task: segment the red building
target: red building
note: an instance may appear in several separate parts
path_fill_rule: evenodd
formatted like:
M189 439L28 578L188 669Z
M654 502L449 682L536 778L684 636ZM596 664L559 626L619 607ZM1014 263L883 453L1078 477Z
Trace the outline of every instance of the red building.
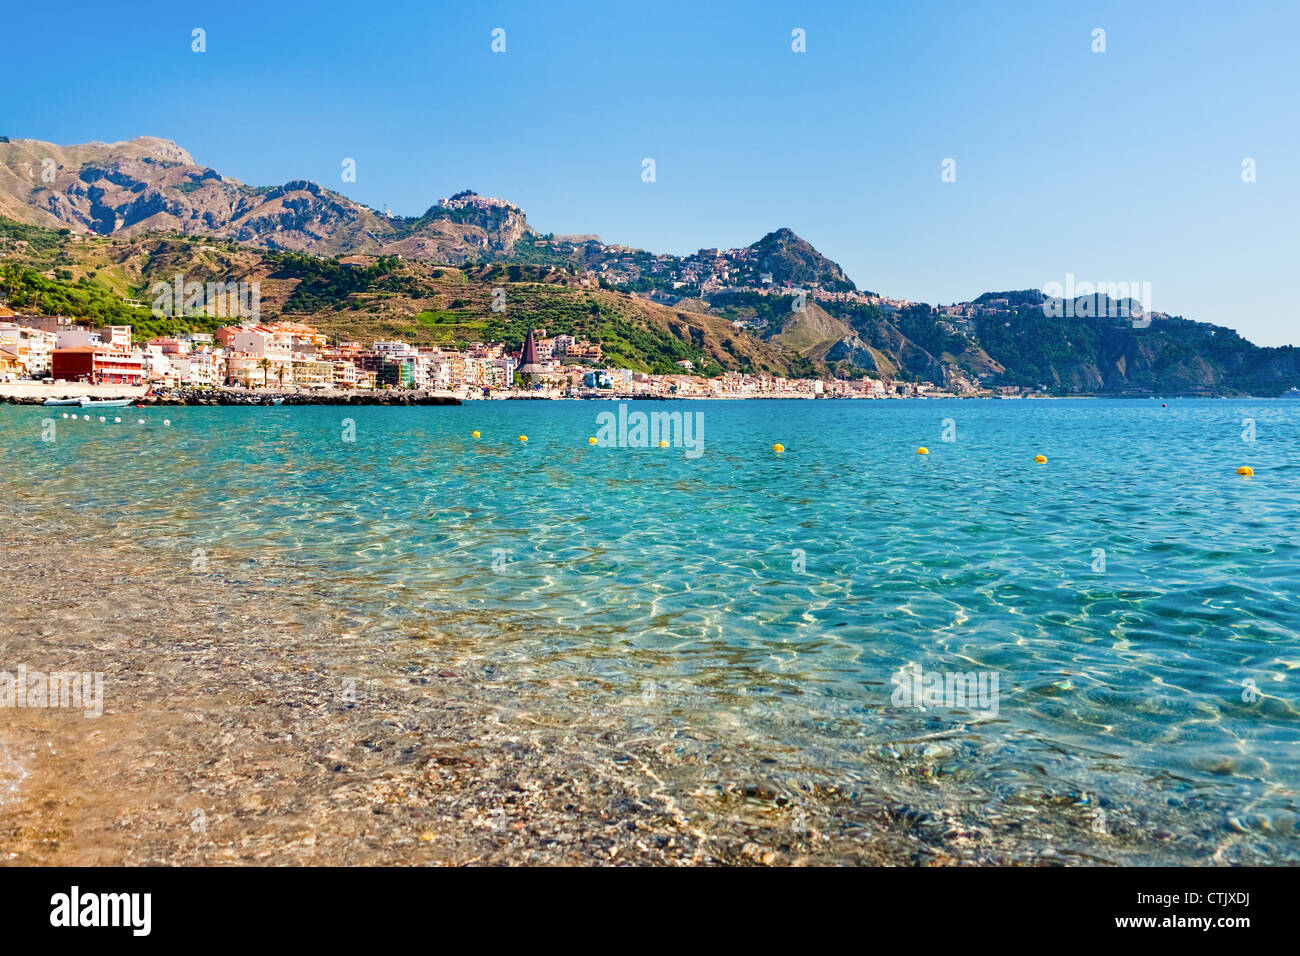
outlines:
M113 384L136 385L143 383L146 376L143 354L115 350L105 347L81 346L55 349L52 353L52 378L70 381L84 381L89 384Z

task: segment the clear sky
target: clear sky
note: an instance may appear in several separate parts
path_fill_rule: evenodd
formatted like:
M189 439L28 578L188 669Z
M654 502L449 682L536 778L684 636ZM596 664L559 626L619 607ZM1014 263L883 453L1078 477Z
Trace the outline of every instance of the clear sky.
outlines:
M0 134L68 143L157 135L178 141L201 163L256 186L308 177L379 209L412 216L463 187L516 202L540 232L599 234L605 240L668 253L746 245L780 225L795 229L870 291L934 303L1076 279L1150 282L1153 308L1233 327L1260 344L1299 344L1296 223L1300 222L1300 4L1172 2L750 2L314 2L122 3L9 3L3 18L4 88L0 96ZM356 183L341 182L342 159L356 159ZM193 28L206 30L206 53L191 52ZM492 29L505 29L506 53L492 53ZM642 159L655 159L657 181L642 182ZM793 29L806 33L806 53L791 51ZM942 182L942 163L955 159L956 182ZM1245 158L1256 163L1256 182L1241 181ZM1105 53L1092 52L1096 28L1105 29Z

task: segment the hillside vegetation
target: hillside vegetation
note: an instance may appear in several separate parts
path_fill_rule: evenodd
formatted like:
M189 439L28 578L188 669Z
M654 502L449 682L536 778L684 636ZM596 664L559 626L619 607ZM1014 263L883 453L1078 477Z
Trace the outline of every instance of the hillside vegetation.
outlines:
M1145 328L1121 318L1052 318L1044 312L1041 292L986 293L960 319L923 304L886 309L882 305L807 299L802 310L794 293L687 290L667 303L583 275L585 257L601 256L599 241L587 237L561 244L539 237L520 241L524 261L496 258L450 264L396 254L323 256L287 249L262 249L230 239L155 233L101 237L0 219L0 301L19 311L74 316L99 324L131 324L138 339L185 331L208 331L235 319L212 314L161 318L151 315L152 286L182 276L188 282L257 283L261 319L289 318L306 322L343 341L399 338L421 345L463 346L473 341L501 341L517 349L530 327L600 342L609 364L658 374L677 370L676 362L689 361L704 375L730 370L798 376L872 377L951 384L959 378L989 386L1040 387L1053 394L1278 394L1300 383L1300 352L1293 348L1260 348L1228 329L1161 315ZM803 248L802 239L773 233L762 241L792 248L789 269L817 268L820 283L839 283L834 270ZM621 266L655 263L650 254L616 251Z

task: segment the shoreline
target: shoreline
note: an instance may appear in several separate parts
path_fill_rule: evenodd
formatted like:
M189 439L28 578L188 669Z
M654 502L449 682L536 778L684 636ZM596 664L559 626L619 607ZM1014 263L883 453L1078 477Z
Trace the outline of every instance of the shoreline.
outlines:
M114 400L129 399L141 406L188 406L271 405L277 402L286 405L461 405L465 398L451 393L427 391L380 392L368 393L330 391L280 390L248 390L235 388L178 390L161 394L147 394L146 386L89 385L8 383L0 386L0 402L13 405L43 406L45 401L87 397L97 400Z
M695 395L663 395L651 393L570 395L521 391L486 396L431 390L370 391L275 389L245 389L236 387L169 389L160 394L148 394L147 386L19 383L0 383L0 405L43 406L45 401L87 397L97 400L129 399L139 406L264 406L281 405L304 406L452 406L481 401L581 401L604 402L637 401L857 401L976 401L1147 400L1194 399L1217 400L1273 400L1263 396L1190 395L1107 395L1095 394L1064 396L925 395L872 398L802 394Z

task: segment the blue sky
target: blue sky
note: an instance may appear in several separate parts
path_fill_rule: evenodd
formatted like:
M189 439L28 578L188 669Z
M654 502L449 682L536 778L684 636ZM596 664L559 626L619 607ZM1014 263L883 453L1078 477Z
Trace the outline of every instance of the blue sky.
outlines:
M1296 319L1300 67L1295 52L1300 4L1072 3L1061 2L655 3L221 3L61 4L58 18L39 3L11 4L6 14L5 91L0 103L0 134L68 143L158 135L178 141L202 164L257 186L309 177L374 207L412 216L463 187L515 201L541 232L599 234L604 240L673 253L746 244L787 225L844 266L860 288L935 303L1066 280L1151 282L1153 308L1234 327L1261 344L1300 344ZM191 52L191 29L206 29L207 53ZM491 30L506 29L506 53L491 52ZM357 160L357 182L341 182L341 161ZM794 28L805 29L807 53L791 52ZM1256 160L1257 182L1241 181L1244 158ZM656 160L657 182L641 181L645 157ZM945 158L956 160L956 182L940 181ZM1106 30L1106 53L1092 52L1094 28Z

